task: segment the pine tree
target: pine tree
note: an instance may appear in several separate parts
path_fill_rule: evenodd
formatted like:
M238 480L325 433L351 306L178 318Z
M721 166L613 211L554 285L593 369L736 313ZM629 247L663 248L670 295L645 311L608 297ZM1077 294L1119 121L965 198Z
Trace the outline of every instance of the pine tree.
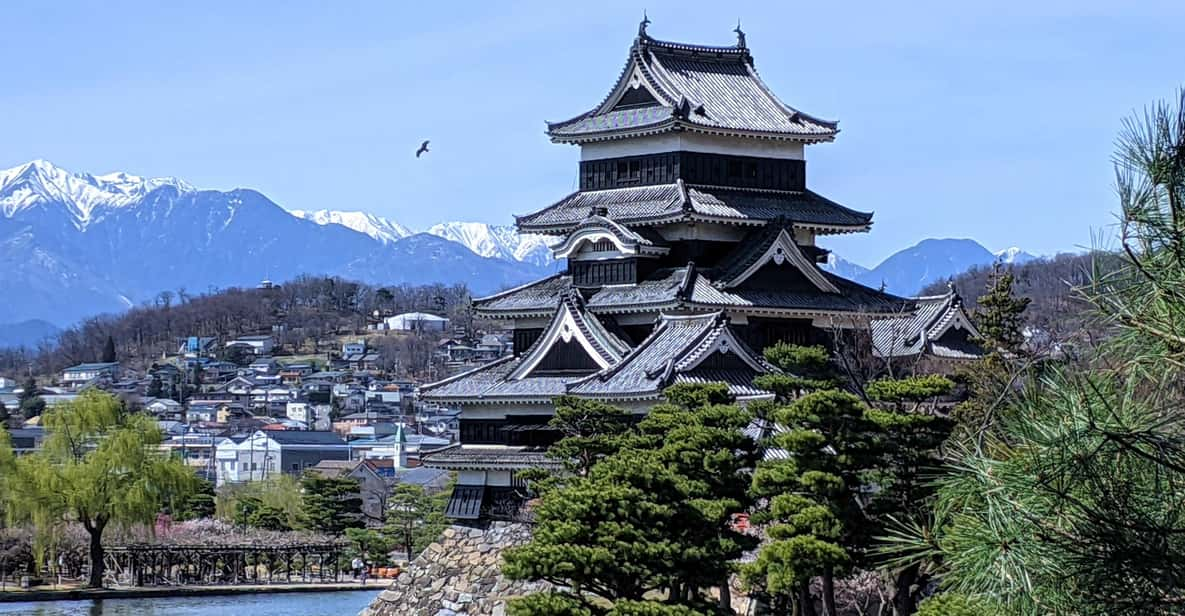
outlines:
M981 335L980 344L990 352L1003 352L1015 355L1020 353L1025 342L1024 331L1025 324L1023 314L1030 303L1030 299L1016 296L1013 289L1014 279L1012 272L1005 269L1000 263L996 263L989 278L987 293L978 298L978 308L975 314L975 324Z
M1185 90L1173 104L1157 104L1128 122L1120 137L1115 160L1121 209L1120 238L1125 264L1119 271L1095 277L1083 292L1097 310L1097 316L1112 328L1095 357L1047 369L1041 378L1024 380L1014 395L1004 396L1006 409L984 446L961 449L951 474L940 481L933 529L900 539L903 546L911 541L916 558L941 565L944 590L987 604L981 613L1123 615L1180 613L1185 601L1185 511L1180 502L1185 480L1185 396L1180 385L1185 374L1185 299L1185 284Z
M362 510L361 486L357 480L350 478L327 477L315 471L308 471L302 477L300 483L303 495L301 510L301 524L306 529L340 536L348 528L358 528L365 525L365 517Z
M880 460L868 478L878 489L865 508L877 535L889 534L903 525L926 527L930 526L936 479L945 471L946 464L940 449L952 433L953 421L936 410L938 398L949 395L955 388L955 383L942 375L920 375L902 379L882 379L866 385L866 393L881 406L866 410L866 417L881 430L881 437L877 451ZM910 562L897 567L887 566L892 580L892 603L895 616L909 616L917 610L919 601L927 590L931 578L920 562ZM892 545L883 552L892 554Z
M707 597L706 589L724 584L736 560L753 541L731 528L732 515L748 509L744 468L752 464L756 446L742 431L751 416L731 403L727 388L721 385L680 385L667 390L667 403L656 405L634 430L621 437L619 449L595 460L585 475L565 475L561 485L544 493L536 510L536 529L531 543L506 552L503 573L515 579L546 580L569 590L535 594L512 602L512 615L588 614L711 614L724 612Z

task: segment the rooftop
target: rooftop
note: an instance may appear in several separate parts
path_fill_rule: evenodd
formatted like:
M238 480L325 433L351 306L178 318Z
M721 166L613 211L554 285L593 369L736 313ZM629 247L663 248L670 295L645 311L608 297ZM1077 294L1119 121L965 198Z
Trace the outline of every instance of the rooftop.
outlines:
M591 110L570 119L548 124L548 134L554 142L577 143L651 135L675 131L689 131L813 143L833 140L838 131L837 124L808 115L781 102L756 73L752 56L738 27L738 42L732 46L708 46L656 40L647 35L644 21L631 48L625 65L616 83L603 101Z
M782 190L715 186L685 183L679 179L676 183L576 192L537 212L515 217L520 231L551 234L560 234L572 232L595 211L605 211L604 215L619 224L632 227L686 221L700 221L759 226L778 219L783 219L798 227L811 229L819 233L841 233L865 231L871 227L872 213L861 212L845 207L810 190Z

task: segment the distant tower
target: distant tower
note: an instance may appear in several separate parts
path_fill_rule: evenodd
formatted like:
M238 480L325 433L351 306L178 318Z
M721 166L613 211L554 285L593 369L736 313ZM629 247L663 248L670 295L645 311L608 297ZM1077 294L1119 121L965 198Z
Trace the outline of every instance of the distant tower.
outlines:
M397 424L395 435L395 451L394 460L397 468L407 468L408 464L407 457L407 440L403 423Z

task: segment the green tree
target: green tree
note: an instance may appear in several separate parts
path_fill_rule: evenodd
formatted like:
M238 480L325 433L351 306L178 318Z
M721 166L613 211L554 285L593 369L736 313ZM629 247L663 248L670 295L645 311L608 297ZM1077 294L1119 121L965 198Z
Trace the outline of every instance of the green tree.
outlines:
M877 489L864 511L875 523L875 528L887 528L908 525L929 525L934 498L934 482L946 470L941 448L952 432L953 422L938 411L936 404L939 398L950 395L956 384L941 375L919 375L901 379L883 379L868 384L865 391L879 406L866 410L866 417L880 429L881 437L878 448L879 462L868 478ZM931 580L930 572L922 562L913 561L890 569L893 608L895 616L908 616L914 613Z
M344 533L350 548L350 556L357 556L369 563L374 563L380 566L389 564L389 554L397 544L396 539L376 529L360 528L347 528Z
M978 298L978 307L974 315L977 328L980 334L980 342L988 351L1000 351L1013 354L1020 353L1025 342L1024 331L1025 324L1024 313L1032 300L1016 296L1014 292L1014 274L997 262L988 280L988 286L986 294Z
M506 552L503 573L515 579L548 580L571 591L536 594L512 603L512 614L675 614L720 612L704 591L725 582L733 563L752 542L731 528L732 516L748 507L744 468L753 463L756 445L741 432L752 417L732 404L725 385L680 385L667 390L667 402L654 407L632 432L622 438L620 449L594 462L585 475L567 475L560 486L545 492L536 511L536 527L531 543Z
M10 472L0 475L10 521L34 525L42 546L51 543L64 523L75 520L86 529L90 538L90 587L101 587L104 575L103 534L111 524L126 526L153 522L165 503L189 494L194 488L194 476L181 462L168 458L160 452L161 434L155 423L147 416L126 413L117 398L103 392L86 391L75 401L56 407L45 415L46 438L40 451L14 459Z
M563 396L555 400L556 414L548 423L560 432L562 438L549 448L549 455L563 462L566 472L585 477L596 462L620 449L620 438L631 426L630 415L619 408L594 400L583 399L571 396Z
M1185 94L1172 104L1159 104L1128 122L1119 140L1115 160L1121 206L1120 239L1126 265L1117 272L1095 277L1083 292L1112 331L1094 357L1026 379L1015 395L1008 396L994 433L960 451L952 473L939 483L933 531L912 537L915 558L936 560L943 568L943 586L949 593L991 599L992 614L1178 614L1185 603L1185 507L1180 506L1185 472L1185 398L1180 385L1185 374L1185 261Z
M174 501L174 509L177 520L188 520L210 518L214 517L216 510L216 494L214 484L209 481L198 479L195 484L194 489L191 493L183 495Z
M400 483L395 486L389 498L386 524L383 531L397 545L403 548L409 561L428 545L440 537L441 532L447 527L448 521L444 514L449 491L445 491L436 495L428 495L422 486Z
M161 398L164 394L163 382L159 374L153 373L151 377L150 382L146 390L145 395L150 398Z
M757 495L769 498L769 508L757 516L757 522L771 522L770 534L775 540L761 549L770 553L764 561L759 555L758 564L769 563L771 567L746 569L746 579L758 588L774 595L775 603L796 602L801 613L810 614L813 610L808 591L811 579L817 577L821 579L823 604L828 614L835 614L834 580L851 565L860 561L870 541L871 527L859 501L867 482L867 474L877 463L877 426L865 417L866 406L857 396L833 388L809 393L773 409L769 416L782 429L770 439L773 446L786 452L786 456L765 461L757 467L753 477L753 489ZM797 592L787 595L783 567L791 566L783 559L792 556L799 559L792 565ZM814 561L804 560L809 555L818 556Z
M44 412L46 405L44 399L40 397L38 387L36 381L32 376L28 376L22 384L22 391L18 398L20 411L23 418L27 420L39 416Z
M224 486L216 492L216 516L241 527L250 526L251 514L263 507L269 510L282 512L282 527L288 529L299 528L304 500L300 483L297 479L289 475L282 474L269 477L265 480Z
M300 480L303 499L301 510L301 526L307 529L340 536L348 528L359 528L365 526L365 516L362 510L363 503L360 484L357 480L347 477L329 477L315 471L307 471Z
M974 317L981 336L977 341L986 351L985 356L968 369L961 370L958 377L967 384L968 398L956 406L952 414L958 425L957 440L975 439L982 443L985 436L994 429L998 410L1005 407L1025 369L1024 332L1024 314L1031 302L1028 298L1016 297L1013 273L997 263L988 279L986 293L978 298L979 306Z

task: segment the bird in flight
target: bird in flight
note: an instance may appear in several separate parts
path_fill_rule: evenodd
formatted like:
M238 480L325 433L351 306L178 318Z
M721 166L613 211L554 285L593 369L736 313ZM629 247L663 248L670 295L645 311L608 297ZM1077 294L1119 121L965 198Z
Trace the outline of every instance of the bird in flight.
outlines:
M428 145L430 140L425 140L418 149L415 154L416 158L418 158L424 153L429 151Z

